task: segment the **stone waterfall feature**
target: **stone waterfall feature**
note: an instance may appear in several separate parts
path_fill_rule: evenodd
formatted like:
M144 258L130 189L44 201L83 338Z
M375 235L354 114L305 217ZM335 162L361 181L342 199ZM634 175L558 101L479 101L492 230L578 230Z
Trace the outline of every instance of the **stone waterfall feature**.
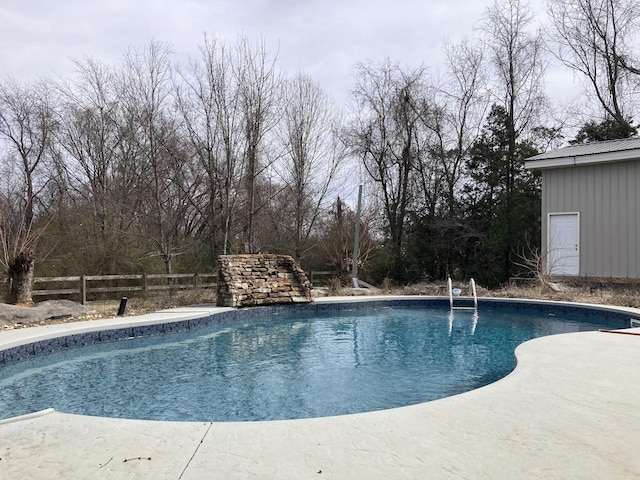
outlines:
M308 303L313 301L311 293L312 286L304 272L291 256L274 254L243 254L239 255L220 255L219 260L219 267L217 287L217 306L240 307L292 303Z

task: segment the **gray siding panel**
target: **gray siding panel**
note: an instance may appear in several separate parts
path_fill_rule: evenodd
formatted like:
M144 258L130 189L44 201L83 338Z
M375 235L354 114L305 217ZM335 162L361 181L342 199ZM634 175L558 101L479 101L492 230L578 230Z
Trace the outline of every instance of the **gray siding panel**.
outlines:
M581 234L581 242L585 247L585 251L581 258L581 271L581 275L593 275L593 264L588 260L597 258L595 235L595 218L588 212L595 212L597 200L596 198L594 176L588 176L586 170L580 169L578 173L583 177L587 187L585 194L587 196L582 199L581 204L576 206L585 218L587 227L582 229ZM594 241L587 241L590 237Z
M618 251L623 252L627 252L627 260L623 259L621 255L615 255L614 258L616 260L615 271L620 272L619 276L628 277L631 275L629 260L629 222L625 220L628 219L630 214L629 209L629 203L628 180L625 178L620 178L618 185L619 191L615 198L618 204L614 204L614 210L618 211L617 217L619 221L618 229L620 234L617 237L617 244L613 247ZM627 171L627 177L631 174L631 165ZM615 185L614 192L615 194Z
M640 162L631 162L629 168L629 174L627 175L628 213L627 218L631 219L627 226L628 238L628 255L629 277L640 278L640 196L638 192L640 188Z
M550 186L549 171L543 170L541 173L542 184L541 201L541 250L543 255L546 255L547 245L546 246L547 238L547 222L548 212L550 211L550 207L548 199Z
M631 278L640 278L640 197L638 193L640 186L640 160L614 163L553 169L543 171L543 245L547 241L547 213L580 212L580 275L598 277Z
M612 211L609 183L610 185L610 165L598 165L595 170L595 179L596 207L594 219L595 221L595 230L596 242L595 240L596 251L594 271L605 277L611 277L611 259L609 254L612 249L611 232L608 212Z

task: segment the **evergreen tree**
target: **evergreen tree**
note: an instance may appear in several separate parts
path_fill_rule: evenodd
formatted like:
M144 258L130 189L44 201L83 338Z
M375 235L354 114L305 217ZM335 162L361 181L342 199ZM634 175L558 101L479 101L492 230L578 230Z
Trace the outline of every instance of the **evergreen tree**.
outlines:
M598 141L602 141L627 138L634 137L637 133L637 127L633 126L630 120L619 121L612 118L608 118L599 123L593 120L586 122L579 130L574 140L570 141L570 145L578 145Z
M483 284L493 286L504 282L516 273L512 258L515 251L526 242L535 243L539 242L540 220L540 177L524 169L524 159L539 153L529 142L516 142L515 148L510 147L507 113L503 106L494 105L488 117L487 122L480 137L473 146L468 163L469 181L465 187L467 214L476 231L476 256L467 275L473 276Z

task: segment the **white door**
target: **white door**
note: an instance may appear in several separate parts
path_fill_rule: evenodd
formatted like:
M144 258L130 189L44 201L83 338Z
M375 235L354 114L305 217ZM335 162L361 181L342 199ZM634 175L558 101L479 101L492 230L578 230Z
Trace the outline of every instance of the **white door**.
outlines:
M549 271L552 275L579 275L579 213L564 213L562 214L549 214L548 221L547 264Z

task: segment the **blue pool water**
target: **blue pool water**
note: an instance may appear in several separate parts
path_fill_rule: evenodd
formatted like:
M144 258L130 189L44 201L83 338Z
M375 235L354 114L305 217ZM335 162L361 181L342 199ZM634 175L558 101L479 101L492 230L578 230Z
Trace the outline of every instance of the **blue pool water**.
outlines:
M330 313L325 316L302 315L295 318L270 317L260 320L215 323L192 332L123 340L44 355L0 368L0 418L6 418L52 407L63 412L112 417L188 421L246 421L318 417L379 410L424 402L465 392L491 383L507 375L515 366L514 349L522 342L539 336L612 327L606 324L545 314L536 316L500 310L476 316L471 312L456 311L453 317L447 309L394 307Z

